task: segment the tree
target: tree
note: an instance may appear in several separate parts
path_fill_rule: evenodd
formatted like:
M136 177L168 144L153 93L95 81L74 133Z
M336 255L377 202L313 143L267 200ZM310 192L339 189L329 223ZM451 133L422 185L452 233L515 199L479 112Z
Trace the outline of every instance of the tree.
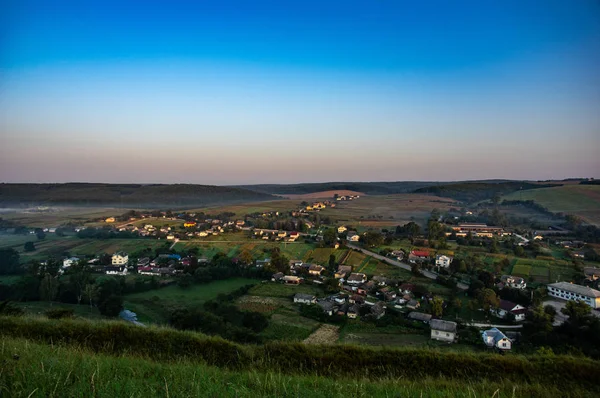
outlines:
M40 286L40 296L42 300L52 303L55 299L57 295L58 291L58 283L57 279L53 277L49 274L46 274L41 281Z
M459 298L455 298L452 303L452 305L454 309L457 314L459 313L462 307L462 302Z
M92 307L94 302L97 300L98 296L98 291L97 287L93 284L91 283L87 283L89 284L86 284L83 290L83 297L88 301L89 301L90 306L90 310Z
M98 308L100 313L105 316L111 317L115 317L122 311L123 307L123 300L122 296L112 294L103 301L98 304Z
M31 252L36 250L34 242L26 242L24 245L24 251L27 252Z
M444 227L438 222L432 219L428 222L427 230L428 228L428 240L433 241L441 239L444 235Z
M382 245L384 241L384 238L382 234L378 232L372 231L368 231L362 235L360 239L367 247L374 247Z
M443 313L443 307L444 301L441 297L437 296L435 296L432 301L431 304L432 315L436 316L437 317L441 317Z
M497 308L499 305L499 300L496 294L493 290L488 288L485 288L480 290L477 298L480 305L486 312L493 308Z
M336 260L335 255L332 254L329 256L328 267L331 272L334 272L336 267Z
M184 289L185 289L191 286L194 281L194 278L189 273L185 273L178 278L177 282L178 286Z
M69 278L69 282L73 287L77 296L77 304L80 304L82 299L84 295L84 291L89 282L91 278L90 268L83 262L80 262L71 266L68 271Z
M584 323L591 315L591 308L585 303L581 301L568 301L565 306L565 307L560 310L563 314L569 317L569 322L573 323L580 324Z
M524 256L525 252L524 248L521 246L516 245L514 249L514 254L519 257L520 257Z
M336 230L332 228L329 228L324 231L323 236L323 243L327 246L333 246L337 240L337 234Z
M253 257L251 253L247 250L243 250L240 254L239 258L242 263L248 265L252 264L253 262Z
M11 274L22 273L23 269L22 270L20 266L20 262L19 253L15 249L11 248L0 249L0 275L6 275Z

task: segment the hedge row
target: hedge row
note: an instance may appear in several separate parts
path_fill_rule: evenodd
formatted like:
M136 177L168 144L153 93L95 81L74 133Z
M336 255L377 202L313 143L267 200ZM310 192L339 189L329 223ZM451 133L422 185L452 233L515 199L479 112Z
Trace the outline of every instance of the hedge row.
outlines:
M464 353L417 349L371 349L349 345L318 346L295 343L274 343L263 345L240 345L215 337L163 328L131 326L122 322L93 322L77 320L50 320L38 318L0 317L0 335L25 338L41 342L69 344L99 352L118 355L133 355L159 360L191 359L211 365L232 369L274 370L286 373L346 377L363 377L374 379L395 377L419 380L425 377L444 377L454 379L483 380L508 380L516 382L543 383L564 386L568 384L598 388L600 384L600 362L589 359L566 356L528 356Z

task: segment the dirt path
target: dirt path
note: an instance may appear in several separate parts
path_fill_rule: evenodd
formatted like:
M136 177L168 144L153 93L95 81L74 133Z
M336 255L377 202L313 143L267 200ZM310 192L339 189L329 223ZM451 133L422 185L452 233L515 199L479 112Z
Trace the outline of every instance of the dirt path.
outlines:
M331 325L323 324L314 332L310 336L304 340L304 343L309 344L334 344L338 341L339 337L339 327Z

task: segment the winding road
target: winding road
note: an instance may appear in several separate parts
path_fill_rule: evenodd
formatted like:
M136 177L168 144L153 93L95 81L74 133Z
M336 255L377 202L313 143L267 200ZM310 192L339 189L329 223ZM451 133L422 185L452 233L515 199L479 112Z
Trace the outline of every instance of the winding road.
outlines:
M411 266L405 263L400 262L381 255L352 244L346 242L346 245L348 248L361 251L364 254L372 257L391 265L410 271L412 270ZM436 280L438 275L433 272L425 270L420 270L420 273L427 278L434 280ZM457 287L462 290L466 290L470 287L468 285L460 282L458 282Z

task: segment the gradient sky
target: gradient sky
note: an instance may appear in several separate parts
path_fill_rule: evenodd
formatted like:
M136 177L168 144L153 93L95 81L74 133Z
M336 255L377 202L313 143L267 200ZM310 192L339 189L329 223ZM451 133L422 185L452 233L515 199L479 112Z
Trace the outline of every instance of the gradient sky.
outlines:
M501 178L522 179L550 179L572 177L600 177L600 2L596 0L408 1L391 0L349 1L142 1L53 1L0 0L0 182L177 182L221 184L333 181L448 180Z

